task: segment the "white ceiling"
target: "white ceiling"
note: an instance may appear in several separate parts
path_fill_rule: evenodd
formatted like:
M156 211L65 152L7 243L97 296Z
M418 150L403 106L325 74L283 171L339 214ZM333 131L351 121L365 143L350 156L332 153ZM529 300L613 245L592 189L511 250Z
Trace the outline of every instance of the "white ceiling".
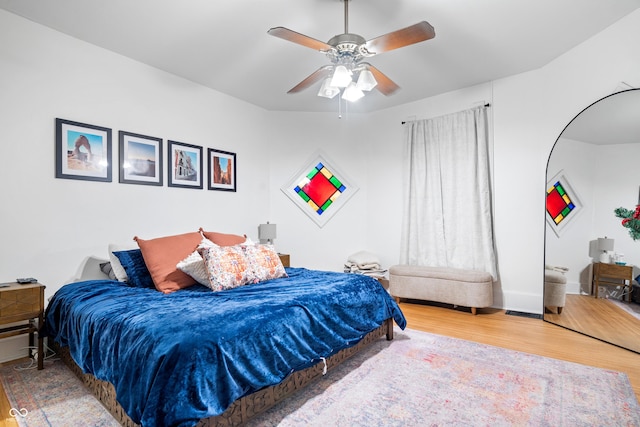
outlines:
M267 29L282 26L323 41L344 32L343 3L339 0L69 0L0 0L0 7L14 13L72 36L217 90L269 110L298 111L335 111L337 101L316 97L317 86L297 94L285 93L329 60L322 53L267 35ZM538 68L640 7L639 0L353 0L349 4L349 31L370 39L425 20L435 27L436 37L431 40L378 55L368 60L402 88L389 98L375 91L351 107L349 111L364 112L382 109Z
M640 143L640 89L633 89L611 95L596 102L578 114L562 133L562 137L592 144L602 145Z

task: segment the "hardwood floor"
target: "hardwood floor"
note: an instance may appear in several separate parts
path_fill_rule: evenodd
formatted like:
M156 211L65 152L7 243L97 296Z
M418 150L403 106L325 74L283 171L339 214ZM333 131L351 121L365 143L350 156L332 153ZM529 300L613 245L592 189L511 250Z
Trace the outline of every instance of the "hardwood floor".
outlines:
M565 306L561 314L547 313L544 317L553 323L567 328L579 331L588 331L588 335L610 342L614 342L621 347L628 348L640 354L640 320L610 300L602 298L597 299L587 295L576 295L568 294L566 298Z
M466 308L455 309L448 306L442 306L413 302L402 302L400 306L406 316L409 328L510 349L597 367L625 372L629 378L637 398L640 400L640 355L538 319L507 315L504 310L492 309L479 309L476 317ZM14 427L18 424L8 416L9 405L4 392L0 387L0 427Z

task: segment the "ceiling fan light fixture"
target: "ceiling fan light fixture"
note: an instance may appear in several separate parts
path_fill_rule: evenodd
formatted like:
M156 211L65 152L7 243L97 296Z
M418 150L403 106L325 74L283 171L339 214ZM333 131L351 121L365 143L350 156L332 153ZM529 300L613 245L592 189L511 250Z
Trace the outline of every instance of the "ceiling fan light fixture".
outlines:
M340 93L340 89L337 87L332 86L331 83L332 79L329 77L324 80L317 95L322 97L329 98L329 99L333 98L338 94Z
M353 102L354 102L358 100L363 97L364 97L364 92L357 87L356 83L351 82L345 89L343 93L342 98L348 101Z
M352 83L351 72L343 65L336 65L333 76L331 80L331 86L339 88L344 88L348 86Z
M378 84L374 77L372 73L368 69L364 69L360 72L357 83L357 88L363 91L371 91Z

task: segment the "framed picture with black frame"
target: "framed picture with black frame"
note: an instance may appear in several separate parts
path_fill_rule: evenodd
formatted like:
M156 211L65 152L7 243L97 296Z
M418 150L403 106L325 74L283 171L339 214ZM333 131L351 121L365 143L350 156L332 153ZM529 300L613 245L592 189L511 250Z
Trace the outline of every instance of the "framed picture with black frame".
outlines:
M163 186L163 167L162 163L163 157L163 139L124 131L119 131L119 183L146 185Z
M237 169L236 154L231 152L208 148L208 190L230 191L235 192L236 190L236 173Z
M203 157L202 159L203 147L170 140L168 142L168 186L173 187L203 189L202 173L203 169Z
M104 127L57 118L55 122L56 128L56 160L56 178L110 182L112 182L112 167L111 163L112 151L112 129Z

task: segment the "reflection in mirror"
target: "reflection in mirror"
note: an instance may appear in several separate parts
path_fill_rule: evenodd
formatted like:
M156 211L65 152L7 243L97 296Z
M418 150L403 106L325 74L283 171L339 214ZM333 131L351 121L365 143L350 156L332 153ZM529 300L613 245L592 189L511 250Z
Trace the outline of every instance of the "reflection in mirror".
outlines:
M640 353L640 287L634 279L640 275L640 240L629 226L635 225L636 207L640 205L640 89L630 89L605 97L586 108L570 122L556 141L547 164L547 191L545 251L544 320L636 352Z

